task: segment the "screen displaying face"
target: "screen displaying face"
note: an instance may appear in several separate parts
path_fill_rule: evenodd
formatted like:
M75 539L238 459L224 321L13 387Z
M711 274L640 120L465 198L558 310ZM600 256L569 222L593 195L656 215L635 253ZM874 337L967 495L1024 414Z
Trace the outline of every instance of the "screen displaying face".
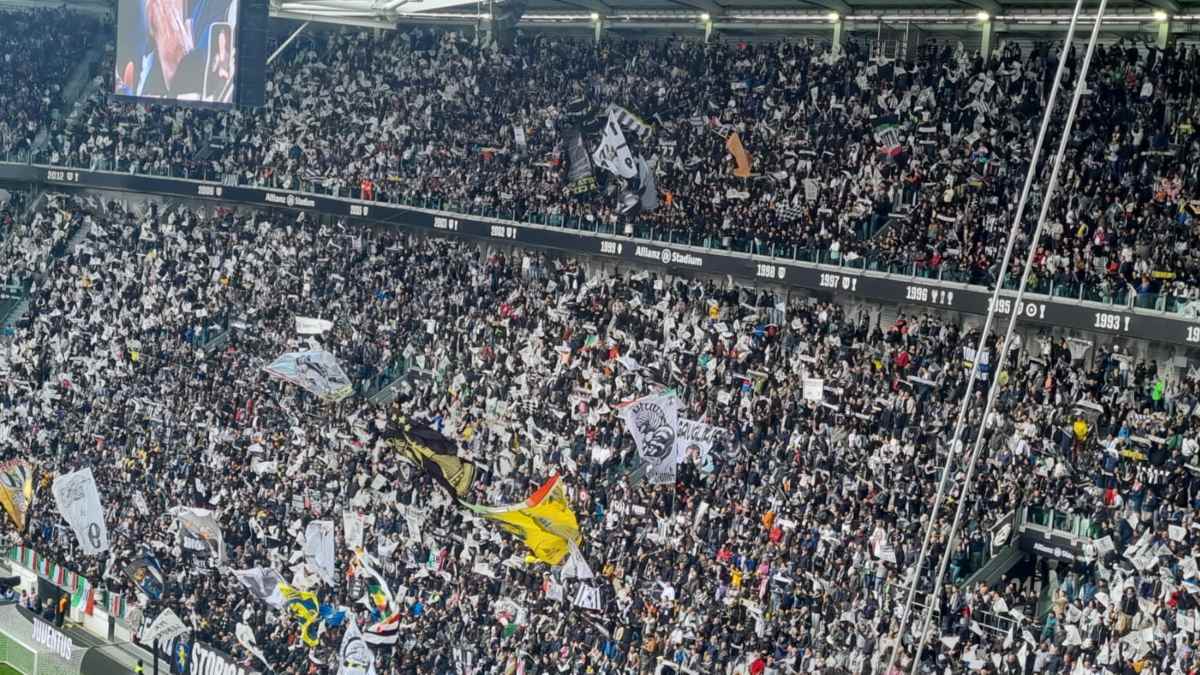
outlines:
M219 103L233 102L236 74L237 0L119 0L114 93L125 96Z

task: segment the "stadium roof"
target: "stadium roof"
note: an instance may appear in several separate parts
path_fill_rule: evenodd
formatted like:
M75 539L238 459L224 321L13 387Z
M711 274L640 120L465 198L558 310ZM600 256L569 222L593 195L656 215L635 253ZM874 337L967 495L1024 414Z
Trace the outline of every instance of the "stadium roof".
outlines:
M971 30L987 20L994 31L1054 31L1063 29L1075 4L1069 0L921 0L909 3L892 0L529 0L520 25L527 27L589 27L597 20L612 28L701 28L708 23L713 30L786 29L814 29L838 22L861 29L863 25L907 23L924 28ZM418 22L473 23L504 11L510 0L271 0L274 16L366 25L392 26L397 23ZM1156 32L1155 24L1170 22L1171 33L1192 33L1200 29L1200 0L1109 0L1105 23L1119 30ZM1099 2L1089 2L1085 13L1093 17Z

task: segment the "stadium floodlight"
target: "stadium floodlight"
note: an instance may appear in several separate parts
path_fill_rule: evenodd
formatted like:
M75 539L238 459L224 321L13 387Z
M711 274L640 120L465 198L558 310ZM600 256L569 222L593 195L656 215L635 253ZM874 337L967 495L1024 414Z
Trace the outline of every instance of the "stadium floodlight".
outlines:
M1161 23L1165 22L1169 19L1167 12L1160 10L1155 10L1153 13L1154 20Z
M976 19L980 22L987 22L991 16L985 11L979 11L976 15Z
M827 19L831 22L837 22L839 19L839 14L836 12L829 12L827 15Z
M700 18L702 22L706 22L710 21L711 17L711 16L708 12L700 14Z
M591 14L590 12L590 17L591 21L595 22L599 20L600 19L600 15L596 12L592 12Z

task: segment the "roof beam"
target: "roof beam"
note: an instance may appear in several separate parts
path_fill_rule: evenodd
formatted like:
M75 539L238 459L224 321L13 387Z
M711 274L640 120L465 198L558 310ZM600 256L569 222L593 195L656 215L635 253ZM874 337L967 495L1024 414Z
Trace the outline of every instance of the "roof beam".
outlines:
M583 8L603 15L613 12L612 8L607 5L603 2L599 0L559 0L560 4Z
M840 16L847 16L853 14L853 8L843 0L801 0L802 4L812 5L837 12Z
M980 9L987 12L990 16L994 17L1004 13L1001 5L995 0L961 0L963 4Z
M676 4L681 5L690 9L699 9L708 13L713 16L717 16L723 12L725 9L711 0L671 0Z
M1142 0L1143 3L1152 7L1166 12L1169 14L1178 14L1182 11L1179 3L1175 0Z

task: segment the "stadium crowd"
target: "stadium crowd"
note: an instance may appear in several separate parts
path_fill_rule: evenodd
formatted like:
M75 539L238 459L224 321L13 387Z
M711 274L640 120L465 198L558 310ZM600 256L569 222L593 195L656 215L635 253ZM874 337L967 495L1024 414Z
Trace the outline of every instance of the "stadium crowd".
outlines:
M180 505L216 509L235 569L269 565L299 583L295 538L309 521L356 509L375 517L365 540L405 607L399 645L375 647L380 673L444 673L467 661L474 673L652 673L661 660L700 672L879 673L896 638L930 673L1162 673L1200 669L1196 635L1195 433L1197 382L1159 365L1069 342L1022 343L1003 380L999 411L983 426L976 405L968 431L988 438L949 582L965 581L989 548L996 519L1016 508L1070 513L1093 523L1096 555L989 587L952 588L942 595L929 649L917 657L913 631L897 636L895 608L912 582L928 597L931 570L912 571L942 462L962 459L945 444L971 371L962 367L971 331L936 314L885 322L813 300L791 301L651 274L601 276L572 261L483 251L472 245L341 226L290 215L123 205L55 196L12 225L2 250L9 279L36 279L28 318L0 354L0 453L35 460L48 476L88 465L95 471L116 543L111 559L83 556L50 499L36 499L24 542L86 575L93 583L135 595L121 569L149 545L164 567L166 591L144 614L171 607L206 641L262 670L233 637L238 621L251 625L272 671L306 673L334 663L342 629L330 629L310 653L290 620L253 599L234 577L181 547L167 510ZM586 199L565 196L559 116L572 98L619 103L657 125L642 154L654 158L664 205L637 221L721 246L748 239L777 250L816 249L992 280L1056 56L1007 44L989 63L945 45L908 64L874 59L851 42L840 56L809 44L584 43L546 36L520 38L515 55L497 54L455 34L408 31L378 36L331 32L299 39L276 61L263 110L222 112L86 100L73 122L51 122L47 152L54 163L191 176L231 176L238 182L489 208L584 217L624 226L608 189ZM1196 298L1196 50L1106 47L1096 58L1060 198L1036 260L1039 280ZM294 332L294 316L328 317L336 326L318 339L356 380L370 382L400 360L412 369L394 412L432 421L484 469L467 502L502 505L523 499L554 471L563 475L583 529L583 553L599 576L602 610L574 608L572 581L565 602L546 598L548 567L526 564L520 544L457 509L431 481L378 443L379 411L356 398L334 407L263 375L263 364L310 341ZM636 454L613 405L666 386L678 390L687 414L731 433L711 454L685 463L675 489L648 487L631 468ZM0 94L23 103L0 107L0 149L30 147L65 65L31 60L31 30L0 36L7 48ZM338 584L319 587L323 600L367 616L340 543ZM717 130L737 128L758 175L738 179ZM885 120L902 126L902 152L885 158L874 131ZM514 634L494 617L503 599L528 610ZM823 377L821 401L803 399L800 381ZM946 549L947 511L933 538L934 557Z
M924 45L909 61L886 60L850 41L838 54L810 42L738 43L673 39L647 43L608 36L600 46L544 33L521 37L513 54L498 53L458 33L415 30L371 36L364 32L328 32L299 38L271 65L267 105L258 110L230 112L144 107L97 96L85 103L76 122L58 127L46 152L55 163L208 178L389 200L436 200L450 209L494 209L520 220L540 216L586 218L610 227L669 232L676 241L747 247L782 255L823 255L984 283L993 282L1058 57L1056 45L1000 44L988 62L949 43ZM1174 308L1198 297L1195 220L1200 211L1196 115L1200 70L1195 46L1144 47L1125 43L1099 47L1077 123L1061 191L1037 255L1034 288L1078 297L1085 284L1087 297ZM594 106L622 105L655 127L636 143L655 167L664 206L632 217L617 215L614 177L598 170L600 189L589 197L565 194L564 114L578 95ZM750 178L736 177L723 135L736 130L753 161ZM1069 94L1082 60L1071 50L1063 90ZM888 123L900 130L894 147L877 132ZM1067 105L1058 105L1058 129Z
M67 84L64 75L69 75L86 51L97 43L99 22L85 14L58 8L30 10L26 9L0 11L0 24L4 29L0 36L0 158L11 156L26 156L33 147L39 133L46 128L53 115L67 113L63 109L62 88Z
M405 607L398 647L375 646L379 673L446 673L462 658L475 673L652 673L661 659L699 672L876 673L882 670L943 462L962 460L945 445L969 375L961 346L975 344L972 332L933 314L885 322L810 299L792 301L649 273L599 276L570 260L485 252L470 244L322 224L302 216L122 206L57 198L45 210L84 227L35 287L31 311L0 362L0 440L5 458L34 457L47 477L87 465L96 473L114 542L112 558L83 556L50 499L36 499L24 543L76 569L100 586L135 593L122 568L149 546L164 566L165 594L143 610L147 618L171 606L201 639L263 669L233 640L234 623L246 622L274 672L304 673L335 662L342 628L329 630L311 654L298 639L295 624L250 596L234 577L181 547L166 510L179 505L216 509L233 569L273 566L298 583L313 572L296 565L297 535L308 521L359 509L373 518L364 542ZM1188 672L1199 664L1194 629L1196 479L1185 464L1195 456L1196 384L1145 362L1063 341L1019 344L987 436L978 478L947 582L962 582L980 564L995 520L1013 508L1054 509L1092 519L1098 557L1046 569L991 587L951 588L941 597L926 672L1067 673ZM333 406L264 375L262 365L314 339L356 376L369 375L358 364L406 361L412 370L392 411L432 421L482 467L466 502L492 504L519 502L554 471L563 476L583 531L583 549L603 598L599 612L574 608L570 581L565 602L546 598L549 567L526 564L521 544L456 508L435 484L377 441L381 411L355 399ZM683 465L675 489L650 487L633 472L635 450L614 409L619 400L674 387L687 407L681 415L727 429L728 439ZM350 607L366 620L339 527L338 582L317 587L323 602ZM294 316L330 317L336 326L319 339L296 336ZM211 349L196 338L220 313L232 318L228 340ZM516 601L528 613L513 633L494 617L502 600ZM821 401L803 399L799 383L805 376L825 379ZM948 510L932 539L935 557L945 548ZM980 404L970 418L969 437L978 432ZM916 574L924 598L932 575ZM907 663L916 641L903 634Z

